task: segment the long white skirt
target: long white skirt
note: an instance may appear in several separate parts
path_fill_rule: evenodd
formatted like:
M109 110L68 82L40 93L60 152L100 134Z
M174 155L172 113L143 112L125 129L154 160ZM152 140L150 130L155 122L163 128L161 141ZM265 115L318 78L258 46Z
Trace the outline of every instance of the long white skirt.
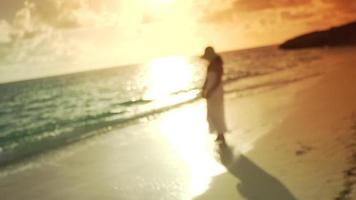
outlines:
M220 83L220 84L211 94L207 100L207 120L209 125L209 129L212 134L214 132L223 133L227 131L225 119L224 104L224 96L223 83ZM202 91L204 92L209 91L212 87L213 86L215 81L217 80L216 73L212 72L209 72L207 76L207 82L206 91Z

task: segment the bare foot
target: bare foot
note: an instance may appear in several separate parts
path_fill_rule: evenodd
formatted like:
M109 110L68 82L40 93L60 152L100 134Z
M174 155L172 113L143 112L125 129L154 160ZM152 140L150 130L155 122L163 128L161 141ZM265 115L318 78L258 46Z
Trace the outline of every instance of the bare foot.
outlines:
M223 134L218 134L218 135L215 141L218 142L225 143L225 138Z

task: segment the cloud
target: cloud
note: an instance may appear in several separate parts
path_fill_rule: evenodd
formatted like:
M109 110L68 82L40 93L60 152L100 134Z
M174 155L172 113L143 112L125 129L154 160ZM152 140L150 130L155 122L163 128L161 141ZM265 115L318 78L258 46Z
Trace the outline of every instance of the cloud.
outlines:
M89 3L93 1L85 0L44 0L39 3L36 1L26 0L24 6L24 8L17 12L16 18L20 17L25 14L30 15L31 18L38 23L43 23L49 26L60 29L75 28L92 25L99 24L105 24L104 21L110 21L110 16L106 9L108 8L103 5L110 5L108 0L104 0L97 4L102 9L98 9L92 4ZM104 4L105 1L108 4Z
M252 16L259 15L267 11L283 12L284 17L298 16L302 17L303 14L294 13L290 13L286 14L288 12L285 10L298 10L302 12L303 9L307 9L313 6L313 0L276 0L272 1L256 0L231 0L225 5L230 5L223 9L219 9L219 10L212 8L210 10L206 15L202 17L203 21L215 23L220 23L224 22L243 18L245 16ZM210 5L218 5L219 0L210 0Z
M235 21L248 13L258 15L263 14L264 11L271 10L275 12L279 12L284 19L291 20L299 20L312 18L312 15L319 16L324 16L325 13L330 12L335 14L335 17L340 18L340 21L347 16L352 19L356 19L356 1L352 0L276 0L272 1L258 0L225 0L224 4L229 6L224 6L223 9L217 9L216 7L220 8L218 0L210 0L208 5L206 5L206 10L205 15L202 16L202 21L214 23L223 23L229 21Z
M12 20L0 20L0 69L10 65L23 66L31 66L37 70L36 66L73 66L88 66L104 66L116 63L135 62L141 62L140 57L145 58L182 52L192 53L206 44L211 44L222 50L276 43L290 36L315 28L320 28L356 17L354 13L355 4L354 0L276 0L272 1L258 0L206 0L172 1L163 5L163 1L149 0L24 0L23 6L14 14ZM66 67L57 67L61 70Z
M234 9L236 9L240 11L246 11L250 12L263 10L268 9L286 8L291 7L304 6L312 3L312 0L276 0L272 1L254 0L235 0L233 4Z
M356 1L352 0L320 0L321 2L322 3L330 6L337 11L346 12L346 14L352 13L353 15L356 11Z
M292 9L281 10L280 12L280 16L285 20L290 21L303 20L310 19L316 16L315 11L316 10L308 10L304 8L300 9L296 9L290 10Z
M187 17L182 20L178 18L183 16L182 12L186 9L186 3L178 2L174 4L174 9L169 8L170 4L161 5L165 7L159 7L158 4L150 1L144 4L141 0L131 1L103 0L99 1L87 0L44 0L40 2L33 0L26 0L22 8L18 10L10 26L10 36L11 50L8 51L7 62L32 62L58 57L58 59L63 59L63 55L55 52L60 52L65 51L64 55L69 56L66 60L75 59L77 60L85 57L88 59L93 57L93 51L87 50L91 48L97 51L100 46L103 51L117 50L119 47L123 47L127 52L128 40L135 46L139 41L142 46L148 46L138 37L146 38L148 42L155 43L159 39L159 35L164 36L165 30L157 31L159 29L171 29L170 34L174 33L177 23L184 27L182 21L195 20ZM71 49L72 56L68 55L66 48ZM168 49L169 42L164 46ZM153 32L151 28L155 28Z
M109 15L103 7L101 3L95 4L101 8L101 11L93 10L89 0L44 0L40 2L32 0L27 0L23 3L23 7L17 11L11 23L4 20L0 21L0 44L6 42L6 45L0 45L0 64L19 63L28 64L43 63L65 60L70 61L83 52L78 48L80 41L73 38L67 38L72 30L83 28L91 28L97 25L105 26L109 23L114 24L113 20L110 21L113 15Z
M326 7L325 12L323 12L324 19L326 19L331 22L333 22L333 25L337 25L339 21L348 21L355 20L356 18L356 1L352 0L320 0L322 5Z
M307 32L327 28L348 22L356 20L356 1L352 0L276 0L272 1L256 0L224 0L224 6L220 7L218 0L208 0L209 3L203 5L204 14L200 16L201 22L213 26L229 26L234 29L239 29L241 33L247 38L252 37L278 42L293 36ZM280 38L271 39L272 35ZM269 34L273 32L275 35Z
M10 34L11 28L8 22L4 20L0 20L0 44L5 43L11 42L10 41Z
M19 10L16 14L12 24L11 25L11 36L12 40L27 39L34 37L43 27L43 24L37 19L34 16L35 5L26 1L23 8Z

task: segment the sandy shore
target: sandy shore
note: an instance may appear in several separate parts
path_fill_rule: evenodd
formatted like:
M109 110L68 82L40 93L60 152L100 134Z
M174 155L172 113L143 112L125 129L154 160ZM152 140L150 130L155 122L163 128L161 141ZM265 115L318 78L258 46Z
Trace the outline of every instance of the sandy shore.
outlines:
M227 85L226 104L227 121L230 131L227 137L227 146L218 146L213 141L214 136L208 134L207 125L205 121L205 104L203 100L169 111L153 118L127 127L112 130L105 134L96 136L38 157L31 161L3 169L0 173L0 198L6 200L31 199L37 200L68 199L122 199L126 200L191 199L200 200L233 199L264 199L337 200L356 199L356 89L355 85L356 69L354 65L356 58L350 57L356 53L354 49L330 50L330 56L301 67L266 76L234 83L239 85L239 90L232 90L232 85ZM343 51L342 55L331 51Z

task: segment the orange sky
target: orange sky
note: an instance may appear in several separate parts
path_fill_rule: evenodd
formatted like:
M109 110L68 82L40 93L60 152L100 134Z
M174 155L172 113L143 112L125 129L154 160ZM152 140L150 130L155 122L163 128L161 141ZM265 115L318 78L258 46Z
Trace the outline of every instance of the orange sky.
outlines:
M33 77L91 69L100 67L142 62L155 57L177 54L190 55L200 53L206 45L212 45L219 51L244 48L279 43L286 39L302 33L356 20L356 1L352 0L276 0L272 1L258 0L41 0L13 0L0 3L0 82Z

